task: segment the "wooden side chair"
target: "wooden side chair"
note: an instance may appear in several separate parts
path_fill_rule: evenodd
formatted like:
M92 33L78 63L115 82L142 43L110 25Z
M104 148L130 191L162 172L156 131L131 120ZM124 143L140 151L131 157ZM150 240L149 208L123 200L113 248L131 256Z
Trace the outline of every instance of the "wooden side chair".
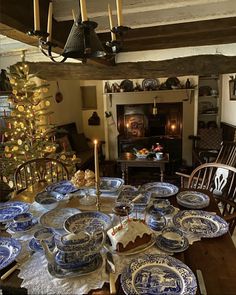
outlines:
M230 141L222 141L220 149L215 159L214 160L215 163L219 163L228 165L234 167L236 167L236 142ZM185 174L180 172L176 172L176 175L180 176L181 186L181 187L185 187L185 184L187 180L188 180L190 176L189 174Z
M14 174L14 186L17 193L24 190L35 183L40 182L45 182L52 183L57 182L60 180L69 179L69 173L66 167L63 163L56 159L46 158L36 158L38 159L33 159L25 162L17 167Z
M236 168L231 166L219 163L207 163L202 165L201 165L194 169L189 178L188 185L188 189L205 189L211 191L216 199L221 213L223 217L229 224L229 229L231 234L232 234L236 225Z

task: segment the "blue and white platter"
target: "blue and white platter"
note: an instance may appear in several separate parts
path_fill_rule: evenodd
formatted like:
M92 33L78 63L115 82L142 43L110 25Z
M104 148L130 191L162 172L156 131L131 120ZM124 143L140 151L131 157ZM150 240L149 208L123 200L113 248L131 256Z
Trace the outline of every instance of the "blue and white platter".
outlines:
M111 217L101 212L97 211L92 211L88 212L84 212L78 213L68 218L67 219L64 223L64 229L68 232L72 233L76 233L82 231L93 232L97 230L107 230L111 225Z
M149 255L147 254L133 260L130 263L123 271L121 275L121 283L123 290L127 295L140 294L144 294L148 295L152 294L163 295L173 294L178 295L178 294L185 295L192 295L196 294L197 288L197 284L196 279L193 273L190 268L179 260L175 258L165 255L158 254L154 255Z
M47 191L55 191L62 194L66 194L75 192L79 190L78 188L73 185L71 181L65 180L63 180L49 185L44 189Z
M24 213L28 211L30 207L30 204L28 203L16 201L11 201L13 202L0 203L0 222L3 223L11 221L16 216L22 213Z
M80 212L80 210L75 208L56 208L54 209L49 211L45 213L41 216L39 220L41 225L44 227L48 228L52 228L59 233L65 232L64 229L64 224L65 220L71 216L76 214Z
M16 226L15 223L10 223L9 227L8 227L12 232L17 233L23 233L31 230L35 227L34 226L38 224L38 222L37 218L33 218L32 221L32 223L30 225L23 229L19 227Z
M185 237L183 237L183 244L182 242L181 246L176 247L175 245L167 244L163 238L162 235L160 235L156 237L156 244L161 250L173 253L177 253L185 251L189 246L189 243L187 238Z
M124 183L124 180L120 178L106 177L101 177L100 180L100 192L103 193L111 193L116 192L121 189Z
M160 182L151 182L153 183L148 183L143 185L142 184L141 191L146 191L150 193L150 195L151 199L160 198L165 198L169 197L178 193L178 187L170 183Z
M19 241L13 238L0 237L0 270L4 268L10 264L17 258L21 251L21 245Z
M65 278L76 277L84 275L87 275L95 271L101 267L103 263L103 259L101 255L99 254L97 254L95 258L92 262L85 266L80 267L76 269L71 270L67 269L63 269L59 267L55 262L52 266L52 264L48 264L48 270L50 274L54 277L61 279Z
M195 191L185 191L178 193L176 197L177 201L178 204L184 207L192 209L202 209L208 206L210 202L210 200L209 196L203 193Z
M219 216L214 213L209 212L200 210L180 210L173 218L173 222L175 226L181 228L184 232L189 233L193 233L197 234L202 237L207 238L212 238L217 237L223 235L228 232L228 225L226 221Z
M126 185L128 186L124 186L122 190L117 199L117 202L128 202L128 203L132 201L140 194L139 190L137 188L133 186L130 186ZM148 194L143 192L138 200L133 203L134 207L134 208L141 207L145 207L148 203L149 202L149 198Z

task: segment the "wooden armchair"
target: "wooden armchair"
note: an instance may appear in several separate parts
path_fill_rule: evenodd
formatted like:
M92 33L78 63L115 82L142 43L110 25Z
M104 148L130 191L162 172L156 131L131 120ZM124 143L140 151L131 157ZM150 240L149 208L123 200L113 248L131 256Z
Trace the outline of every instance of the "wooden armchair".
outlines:
M221 214L229 224L229 229L231 234L233 233L236 223L236 168L231 166L219 163L207 163L202 165L201 165L194 169L189 178L188 185L188 189L205 189L211 191L216 199L220 210Z
M26 162L17 167L14 174L14 185L16 192L22 191L37 182L46 182L50 183L57 182L64 179L69 179L69 173L66 167L63 163L56 159L46 158L39 158L37 159L33 159Z
M217 163L225 164L234 167L236 167L236 142L228 141L223 141L222 143L221 141L221 146L219 151L216 155L214 162ZM187 185L185 185L190 176L190 175L179 172L176 172L176 175L180 176L181 182L181 187L185 187Z

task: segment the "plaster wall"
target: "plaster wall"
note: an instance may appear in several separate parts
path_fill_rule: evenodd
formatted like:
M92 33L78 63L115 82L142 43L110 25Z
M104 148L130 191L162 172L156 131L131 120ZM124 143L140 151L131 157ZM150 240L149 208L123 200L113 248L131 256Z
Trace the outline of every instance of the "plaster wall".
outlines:
M97 100L97 109L82 110L81 114L83 127L84 132L86 136L87 137L91 139L103 140L105 139L104 124L104 114L103 93L103 85L102 81L92 80L87 81L81 80L80 82L80 86L96 86ZM88 120L91 116L95 110L100 118L100 125L94 126L92 126L88 125Z
M222 75L222 113L221 120L222 122L230 124L236 126L236 100L230 100L229 89L229 84L230 76L234 76L235 78L236 73L231 73L233 74L226 74Z
M57 125L61 125L73 122L75 122L77 127L78 132L83 132L83 121L81 111L81 100L80 85L80 81L74 80L60 80L56 81L49 81L50 85L48 94L52 96L50 100L51 104L50 109L53 113L51 116L51 122ZM55 99L55 95L58 90L57 85L58 81L60 91L64 97L61 103L57 103Z

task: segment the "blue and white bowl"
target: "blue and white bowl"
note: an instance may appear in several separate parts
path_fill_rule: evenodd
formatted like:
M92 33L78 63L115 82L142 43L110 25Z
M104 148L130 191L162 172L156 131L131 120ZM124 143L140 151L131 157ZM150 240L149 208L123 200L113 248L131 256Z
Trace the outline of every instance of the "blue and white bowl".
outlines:
M64 195L58 192L54 191L45 191L38 193L35 197L35 201L43 207L48 210L49 210L53 209L57 207L59 201L61 201L66 198L65 197Z

